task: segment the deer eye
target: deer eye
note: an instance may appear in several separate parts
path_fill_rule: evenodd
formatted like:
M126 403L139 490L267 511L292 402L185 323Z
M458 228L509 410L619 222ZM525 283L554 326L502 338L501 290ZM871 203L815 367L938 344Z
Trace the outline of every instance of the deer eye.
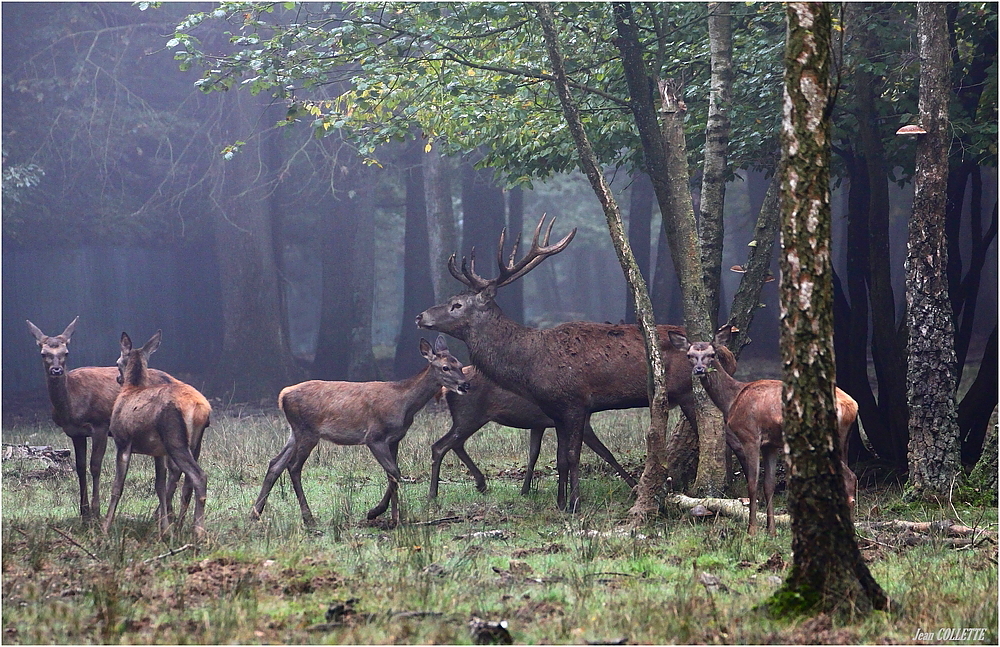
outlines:
M450 309L453 311L462 308L462 304L459 302L455 302L457 303L453 303Z

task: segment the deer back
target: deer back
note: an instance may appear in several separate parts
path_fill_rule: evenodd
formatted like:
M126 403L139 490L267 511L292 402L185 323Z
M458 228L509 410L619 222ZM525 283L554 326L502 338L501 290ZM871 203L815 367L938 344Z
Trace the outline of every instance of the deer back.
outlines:
M733 401L727 417L727 423L743 444L750 442L758 442L763 445L783 447L782 426L782 383L777 380L759 380L746 384Z

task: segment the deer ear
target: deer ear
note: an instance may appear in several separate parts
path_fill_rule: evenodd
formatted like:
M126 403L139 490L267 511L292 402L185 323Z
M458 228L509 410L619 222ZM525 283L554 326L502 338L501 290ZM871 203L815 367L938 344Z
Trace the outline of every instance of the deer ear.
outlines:
M445 337L439 334L435 341L434 346L434 352L438 354L448 352L448 348Z
M718 329L713 340L715 345L726 345L729 341L731 337L731 325L727 324Z
M668 334L669 339L674 348L683 352L686 352L690 346L690 343L685 335L673 331L669 331Z
M147 357L156 351L160 345L162 334L162 330L158 330L146 343L142 348L143 352Z
M434 354L432 350L431 345L425 338L421 338L419 344L420 351L422 356L430 362L434 359Z
M122 352L126 354L130 352L132 348L132 342L130 338L124 330L120 339L120 344Z
M73 333L78 320L80 316L74 317L74 319L66 328L60 336L64 338L66 344L68 344Z
M38 345L42 345L45 338L46 337L42 331L29 320L25 320L29 330L35 339Z
M490 283L481 290L476 295L480 302L484 304L489 301L494 300L498 289L494 283Z

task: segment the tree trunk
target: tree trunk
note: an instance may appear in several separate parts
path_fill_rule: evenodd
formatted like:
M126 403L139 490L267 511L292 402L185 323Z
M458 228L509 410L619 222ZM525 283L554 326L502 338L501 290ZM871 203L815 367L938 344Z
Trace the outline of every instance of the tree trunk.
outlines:
M414 321L416 315L435 302L430 266L430 254L424 180L422 165L423 158L421 141L417 140L408 144L408 148L402 156L403 173L406 193L403 260L404 266L402 321L394 361L394 380L403 379L419 372L426 367L426 362L417 351L421 334Z
M708 27L711 56L711 86L707 124L700 206L699 230L703 276L712 329L717 329L720 306L720 290L724 233L723 213L726 181L728 176L727 159L730 124L728 112L732 98L732 28L731 13L734 6L730 3L709 3Z
M930 500L940 500L947 495L959 470L959 433L955 400L956 386L955 375L954 330L947 278L947 241L945 237L945 216L949 151L951 140L948 118L950 64L945 3L920 3L917 8L920 69L919 109L921 124L927 132L917 143L913 209L909 227L906 272L908 326L910 330L907 382L910 413L909 423L910 439L908 450L909 476L909 497Z
M552 9L550 3L538 3L537 8L564 116L577 148L581 166L601 204L605 214L612 240L635 303L646 348L649 382L651 420L647 438L659 438L661 447L665 438L667 415L667 401L665 371L659 347L659 338L646 286L626 236L620 210L602 173L583 127L578 110L570 94L566 73L553 22ZM639 497L647 496L648 500L636 502L629 514L636 521L644 518L647 513L658 509L654 496L661 486L643 482L655 477L662 484L662 476L656 473L658 465L644 471L638 487Z
M782 182L781 344L784 373L784 435L789 462L788 507L791 517L793 565L785 582L766 604L779 615L827 612L848 614L888 608L888 600L862 560L854 535L841 472L840 451L835 435L833 328L832 313L833 292L830 247L831 217L829 203L830 141L829 105L831 17L829 5L818 3L789 3L786 10L788 25L785 60L785 97L781 138L784 155Z
M508 240L517 240L523 231L524 209L524 199L523 188L515 187L507 191L507 228ZM510 317L519 323L524 325L524 281L516 281L505 287L504 299L501 303Z
M431 273L434 290L435 303L440 303L452 295L462 290L463 286L453 278L447 268L447 262L450 255L459 251L452 198L451 181L453 166L448 158L443 157L440 152L440 146L433 143L423 158L423 165Z
M632 6L627 3L613 3L615 25L618 36L614 41L621 54L623 67L630 94L630 105L643 148L645 164L653 184L676 273L680 280L684 312L684 322L690 339L709 339L712 331L702 273L701 258L692 202L690 197L682 113L687 109L672 84L660 82L661 108L657 114L651 91L652 80L647 73L637 27L633 19ZM725 442L721 414L709 401L700 384L696 383L694 389L699 401L698 409L699 463L694 489L700 496L721 493L727 484ZM650 478L641 480L638 500L632 510L638 510L640 501L649 501L652 494L643 487L660 488L652 476L662 474L662 468L653 470L651 462L666 449L661 447L647 455L647 468L652 470Z
M652 184L648 174L640 170L633 172L630 199L628 230L629 243L635 256L637 264L645 282L650 286L651 232L653 193ZM635 324L637 321L633 294L629 290L627 297L625 319L626 323ZM662 322L666 319L657 319Z
M351 267L350 338L348 372L348 381L372 381L381 379L372 347L372 326L375 285L375 197L378 184L377 171L371 167L359 165L355 183L357 188L351 202L354 207L352 217L355 226L350 258Z
M779 230L780 218L780 173L772 179L760 209L755 228L753 242L744 269L740 284L734 297L729 319L730 323L739 329L739 334L730 349L738 359L742 349L752 341L748 334L755 314L760 305L760 293L766 281L773 279L770 268L774 242Z
M267 158L261 136L255 136L228 160L220 155L215 161L211 203L219 206L213 212L216 252L219 264L223 323L221 352L208 378L208 391L236 401L273 401L280 389L299 380L302 376L291 355L279 286L268 203L268 170L262 166ZM261 108L251 97L242 93L233 92L219 95L221 114L218 130L219 139L230 144L252 133Z

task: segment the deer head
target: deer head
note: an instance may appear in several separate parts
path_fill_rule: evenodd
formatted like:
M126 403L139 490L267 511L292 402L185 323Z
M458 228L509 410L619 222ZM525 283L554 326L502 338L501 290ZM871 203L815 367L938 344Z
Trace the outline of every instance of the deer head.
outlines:
M462 363L450 353L443 335L439 335L432 348L430 343L422 337L419 345L422 356L430 363L431 369L436 375L443 388L461 394L467 393L470 387L463 370Z
M692 367L692 374L696 376L702 376L714 370L713 362L716 358L716 349L727 344L731 336L732 326L726 324L718 329L712 342L691 342L682 334L670 331L669 337L671 344L677 349L685 353Z
M52 337L46 335L36 326L30 320L26 320L27 325L36 342L40 349L46 373L49 377L61 377L65 371L66 359L69 353L68 346L79 317L76 317L60 335Z
M121 386L127 383L136 385L141 383L148 367L148 357L159 348L162 335L162 331L158 330L140 349L133 349L132 341L127 333L123 332L120 340L121 354L117 361L119 372L117 380Z
M494 300L498 289L522 277L546 258L562 251L571 242L576 232L575 228L563 239L552 245L547 244L555 219L550 220L540 243L539 239L545 220L544 214L536 225L530 249L520 261L515 262L520 241L519 234L505 262L505 248L506 228L501 232L497 249L498 276L492 279L485 279L475 272L475 248L471 250L469 260L463 257L459 271L455 253L449 258L448 267L451 274L470 289L452 297L446 302L428 309L416 317L418 327L436 330L450 334L460 339L465 339L464 333L485 313L499 309Z

